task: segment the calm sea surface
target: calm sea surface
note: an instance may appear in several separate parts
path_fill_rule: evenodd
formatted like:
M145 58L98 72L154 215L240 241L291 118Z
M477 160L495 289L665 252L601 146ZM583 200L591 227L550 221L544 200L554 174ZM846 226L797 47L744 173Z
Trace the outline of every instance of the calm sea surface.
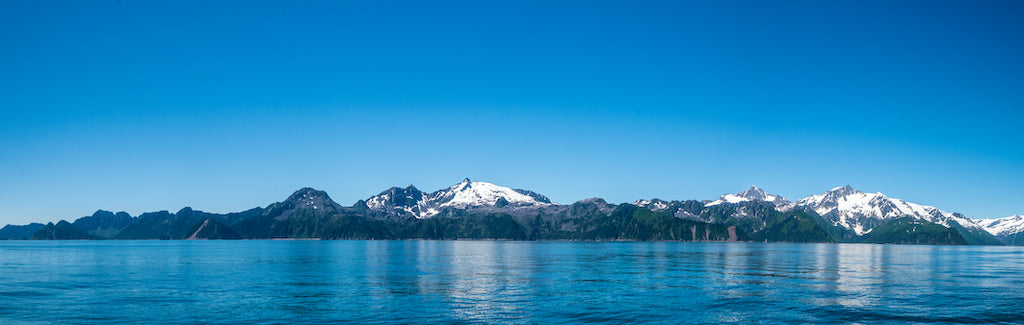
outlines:
M728 322L865 323L1024 323L1024 249L1015 247L962 247L830 244L690 243L646 242L619 243L454 241L0 241L0 324L35 323L310 323L333 322L372 323L716 323Z

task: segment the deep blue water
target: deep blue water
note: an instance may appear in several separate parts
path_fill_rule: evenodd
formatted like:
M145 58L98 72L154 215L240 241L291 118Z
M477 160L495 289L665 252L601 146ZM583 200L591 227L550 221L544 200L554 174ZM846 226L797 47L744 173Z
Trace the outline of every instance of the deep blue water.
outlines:
M427 241L1 241L0 246L0 323L295 323L344 322L367 323L571 323L589 322L632 323L812 322L817 323L963 323L1024 322L1024 249L1015 247L958 247L843 244L781 244L741 243Z

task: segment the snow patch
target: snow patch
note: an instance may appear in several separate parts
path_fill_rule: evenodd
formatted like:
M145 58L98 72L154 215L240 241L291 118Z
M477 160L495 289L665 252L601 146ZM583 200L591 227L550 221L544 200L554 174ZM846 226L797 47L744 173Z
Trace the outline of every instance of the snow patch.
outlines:
M1024 215L1015 215L1009 217L993 219L973 219L978 225L991 234L995 236L1002 236L1009 235L1021 232L1024 232Z
M769 194L753 185L751 188L735 194L726 194L720 197L718 200L707 203L705 206L713 206L725 203L730 203L734 204L743 202L758 201L763 201L775 204L777 208L791 203L790 201L780 196Z
M421 198L416 198L416 203L408 206L397 206L392 208L413 214L416 218L427 218L437 215L446 208L454 208L495 207L499 199L503 199L508 203L508 207L513 209L528 206L539 206L556 205L552 203L546 203L513 189L486 182L476 182L465 179L464 181L444 189L428 194L423 194ZM370 209L382 211L389 209L388 203L392 198L391 192L386 192L367 200L367 205ZM410 199L415 199L411 196L406 197Z
M826 193L815 195L799 200L795 205L808 207L824 217L833 219L833 224L852 230L860 237L874 229L863 222L866 218L882 221L908 216L938 224L952 228L953 222L970 229L982 229L973 220L929 206L912 203L903 200L889 198L881 193L866 193L852 189L849 185L835 188Z

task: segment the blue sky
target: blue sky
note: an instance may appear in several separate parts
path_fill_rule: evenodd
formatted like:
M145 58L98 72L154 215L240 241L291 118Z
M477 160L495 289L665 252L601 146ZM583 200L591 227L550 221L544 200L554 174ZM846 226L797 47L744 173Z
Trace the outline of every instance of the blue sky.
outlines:
M711 199L756 185L794 200L843 185L982 218L1024 214L1024 37L1024 1L864 1L564 2L416 1L408 2L134 1L55 2L0 1L0 119L0 224L72 220L100 209L138 213L187 207L214 212L238 211L279 201L301 186L326 190L337 202L348 205L391 187L412 184L429 192L469 178L543 193L561 204L595 196L626 203L640 198Z

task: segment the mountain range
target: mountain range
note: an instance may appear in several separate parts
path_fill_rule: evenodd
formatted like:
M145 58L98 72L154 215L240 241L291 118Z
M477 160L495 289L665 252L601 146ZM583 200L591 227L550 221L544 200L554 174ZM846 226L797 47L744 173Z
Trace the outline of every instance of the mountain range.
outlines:
M976 219L926 206L888 197L881 193L865 193L848 186L836 187L824 193L793 201L755 187L733 194L726 194L713 201L650 199L615 205L594 197L566 205L556 203L536 192L465 179L454 186L427 193L412 186L391 188L348 207L335 202L324 192L309 188L300 189L283 201L235 213L217 214L184 208L174 213L163 211L144 213L135 217L123 212L98 211L90 216L50 224L8 225L0 229L0 238L13 239L258 239L281 238L356 239L492 239L515 240L639 240L804 242L856 242L910 244L1024 245L1024 215L998 219Z
M1024 215L1015 215L1009 217L994 219L974 219L973 221L990 233L995 236L1008 245L1024 246Z

